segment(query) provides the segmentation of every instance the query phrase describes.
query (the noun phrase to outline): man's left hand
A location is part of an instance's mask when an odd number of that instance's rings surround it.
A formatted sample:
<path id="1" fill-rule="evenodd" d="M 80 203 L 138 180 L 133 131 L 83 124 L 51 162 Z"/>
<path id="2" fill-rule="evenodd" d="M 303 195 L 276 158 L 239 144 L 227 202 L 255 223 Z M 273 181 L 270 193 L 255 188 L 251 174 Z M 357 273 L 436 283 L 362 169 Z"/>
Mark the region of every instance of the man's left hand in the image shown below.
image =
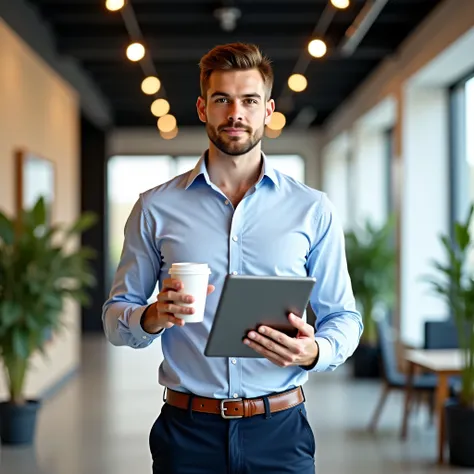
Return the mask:
<path id="1" fill-rule="evenodd" d="M 262 326 L 258 328 L 258 332 L 253 331 L 249 332 L 248 336 L 243 342 L 275 364 L 281 367 L 296 366 L 312 366 L 316 360 L 319 351 L 318 346 L 315 340 L 315 332 L 313 327 L 293 314 L 289 314 L 289 320 L 292 325 L 299 330 L 296 337 L 290 337 L 279 331 L 266 326 Z"/>

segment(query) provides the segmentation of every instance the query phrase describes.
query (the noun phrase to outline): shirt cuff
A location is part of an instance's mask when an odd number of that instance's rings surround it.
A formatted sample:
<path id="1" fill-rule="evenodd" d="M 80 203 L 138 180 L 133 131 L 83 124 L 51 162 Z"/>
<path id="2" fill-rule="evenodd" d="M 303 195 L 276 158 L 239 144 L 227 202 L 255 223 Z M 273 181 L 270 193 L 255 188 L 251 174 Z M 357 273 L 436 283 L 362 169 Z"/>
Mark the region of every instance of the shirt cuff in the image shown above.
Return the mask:
<path id="1" fill-rule="evenodd" d="M 147 332 L 142 328 L 141 323 L 141 318 L 148 306 L 143 306 L 134 310 L 129 320 L 129 329 L 133 337 L 138 341 L 144 344 L 150 343 L 155 339 L 159 337 L 163 332 L 163 330 L 156 334 L 151 334 Z"/>
<path id="2" fill-rule="evenodd" d="M 333 349 L 331 344 L 329 340 L 323 337 L 315 337 L 316 342 L 319 348 L 318 360 L 314 367 L 310 371 L 318 372 L 322 372 L 327 370 L 331 363 L 333 358 Z"/>

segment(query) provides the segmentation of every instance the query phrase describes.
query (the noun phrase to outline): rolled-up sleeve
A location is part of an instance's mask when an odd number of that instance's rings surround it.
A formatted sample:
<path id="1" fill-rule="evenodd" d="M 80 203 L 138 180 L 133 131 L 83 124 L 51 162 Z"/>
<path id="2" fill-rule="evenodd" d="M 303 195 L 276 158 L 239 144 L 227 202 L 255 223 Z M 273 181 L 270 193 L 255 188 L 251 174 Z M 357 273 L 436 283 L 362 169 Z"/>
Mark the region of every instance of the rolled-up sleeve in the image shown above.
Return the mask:
<path id="1" fill-rule="evenodd" d="M 347 265 L 343 229 L 332 204 L 324 193 L 315 216 L 314 224 L 315 228 L 314 239 L 307 260 L 307 270 L 309 275 L 316 277 L 316 283 L 310 301 L 313 310 L 316 316 L 315 328 L 316 332 L 315 338 L 319 348 L 319 354 L 317 362 L 310 370 L 316 372 L 333 370 L 343 363 L 353 354 L 359 343 L 363 328 L 361 316 L 357 310 Z"/>
<path id="2" fill-rule="evenodd" d="M 108 300 L 103 304 L 102 318 L 106 337 L 113 344 L 119 346 L 125 345 L 135 348 L 143 348 L 149 346 L 161 333 L 154 335 L 148 333 L 143 330 L 140 323 L 141 317 L 147 306 L 147 302 L 154 290 L 159 278 L 161 263 L 159 253 L 156 248 L 154 226 L 151 225 L 150 218 L 145 208 L 142 195 L 140 195 L 127 220 L 125 227 L 123 249 Z"/>

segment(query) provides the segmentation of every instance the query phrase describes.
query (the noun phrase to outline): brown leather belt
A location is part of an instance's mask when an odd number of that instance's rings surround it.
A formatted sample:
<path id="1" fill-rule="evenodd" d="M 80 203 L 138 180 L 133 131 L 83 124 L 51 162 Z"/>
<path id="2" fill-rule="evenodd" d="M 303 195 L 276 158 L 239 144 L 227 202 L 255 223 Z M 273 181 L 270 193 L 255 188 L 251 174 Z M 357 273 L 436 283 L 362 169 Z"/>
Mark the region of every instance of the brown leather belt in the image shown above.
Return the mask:
<path id="1" fill-rule="evenodd" d="M 192 403 L 192 410 L 198 412 L 221 415 L 222 418 L 229 419 L 248 417 L 265 414 L 265 404 L 263 398 L 240 399 L 242 398 L 223 399 L 204 398 L 193 396 Z M 288 409 L 304 402 L 304 395 L 301 387 L 278 394 L 267 396 L 271 413 L 282 411 Z M 190 395 L 185 393 L 177 392 L 167 388 L 165 400 L 169 405 L 183 409 L 189 409 Z"/>

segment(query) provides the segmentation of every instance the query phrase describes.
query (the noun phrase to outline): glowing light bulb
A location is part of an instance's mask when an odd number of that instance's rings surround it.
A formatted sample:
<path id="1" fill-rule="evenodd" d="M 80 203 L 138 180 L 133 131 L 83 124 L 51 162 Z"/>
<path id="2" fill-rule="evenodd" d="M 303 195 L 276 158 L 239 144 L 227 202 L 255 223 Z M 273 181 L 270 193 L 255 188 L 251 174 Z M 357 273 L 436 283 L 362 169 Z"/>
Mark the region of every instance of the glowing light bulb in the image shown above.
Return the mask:
<path id="1" fill-rule="evenodd" d="M 344 9 L 348 7 L 350 3 L 350 1 L 348 0 L 331 0 L 332 5 L 337 8 L 342 9 Z"/>
<path id="2" fill-rule="evenodd" d="M 300 92 L 306 89 L 307 85 L 307 80 L 305 76 L 301 74 L 294 74 L 289 77 L 288 81 L 288 85 L 290 89 L 296 92 Z"/>
<path id="3" fill-rule="evenodd" d="M 314 57 L 319 58 L 323 57 L 326 53 L 327 51 L 327 47 L 324 41 L 323 41 L 319 39 L 315 39 L 310 42 L 308 46 L 308 50 L 310 54 Z"/>
<path id="4" fill-rule="evenodd" d="M 126 52 L 128 59 L 135 62 L 140 60 L 144 57 L 145 53 L 145 49 L 143 45 L 140 43 L 136 42 L 129 45 Z"/>
<path id="5" fill-rule="evenodd" d="M 168 113 L 170 109 L 170 105 L 167 100 L 160 98 L 161 99 L 157 99 L 152 103 L 151 107 L 151 111 L 153 115 L 157 117 L 161 117 L 167 114 L 169 114 Z"/>
<path id="6" fill-rule="evenodd" d="M 160 80 L 156 77 L 152 76 L 148 76 L 150 77 L 147 77 L 142 81 L 141 88 L 144 93 L 150 95 L 157 93 L 160 89 L 161 88 L 161 84 Z"/>
<path id="7" fill-rule="evenodd" d="M 286 123 L 286 119 L 284 115 L 280 112 L 274 112 L 272 116 L 270 121 L 267 126 L 271 129 L 274 130 L 280 130 L 284 127 Z"/>
<path id="8" fill-rule="evenodd" d="M 159 118 L 157 124 L 160 131 L 165 133 L 170 132 L 176 127 L 177 123 L 176 119 L 173 115 L 169 114 L 167 114 Z"/>
<path id="9" fill-rule="evenodd" d="M 105 7 L 110 11 L 117 11 L 123 8 L 125 2 L 123 1 L 125 0 L 106 0 Z"/>

